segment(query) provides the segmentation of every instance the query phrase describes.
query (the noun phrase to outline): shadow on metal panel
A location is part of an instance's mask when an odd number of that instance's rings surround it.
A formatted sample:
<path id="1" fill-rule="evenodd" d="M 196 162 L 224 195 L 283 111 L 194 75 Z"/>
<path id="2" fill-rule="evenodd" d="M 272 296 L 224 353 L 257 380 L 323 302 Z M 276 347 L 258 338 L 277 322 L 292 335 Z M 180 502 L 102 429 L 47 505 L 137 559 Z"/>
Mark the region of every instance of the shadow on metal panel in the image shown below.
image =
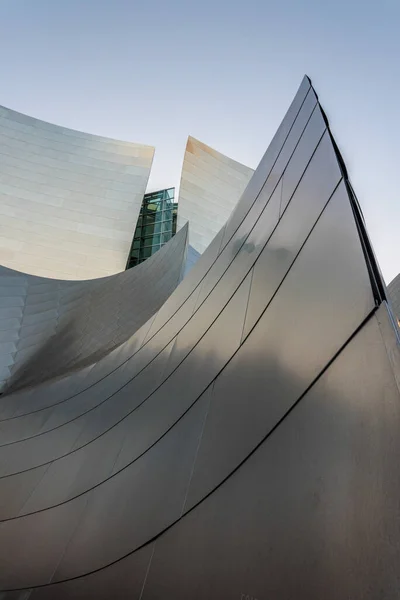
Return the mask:
<path id="1" fill-rule="evenodd" d="M 114 348 L 106 324 L 101 344 L 97 342 L 95 325 L 110 309 L 111 294 L 105 293 L 86 331 L 85 345 L 63 340 L 62 328 L 42 355 L 35 351 L 31 360 L 37 371 L 45 373 L 48 354 L 65 365 L 64 377 L 16 391 L 0 399 L 0 597 L 10 599 L 135 598 L 145 600 L 172 598 L 177 600 L 303 598 L 318 600 L 397 598 L 400 549 L 398 462 L 400 458 L 400 358 L 398 340 L 380 272 L 348 174 L 310 80 L 305 77 L 282 123 L 226 225 L 157 312 Z M 148 261 L 142 265 L 150 286 L 159 271 Z M 187 241 L 175 236 L 176 252 L 182 258 Z M 27 284 L 23 280 L 15 291 L 15 298 L 23 297 Z M 87 370 L 81 353 L 97 361 Z M 78 314 L 81 298 L 78 292 L 73 314 Z"/>

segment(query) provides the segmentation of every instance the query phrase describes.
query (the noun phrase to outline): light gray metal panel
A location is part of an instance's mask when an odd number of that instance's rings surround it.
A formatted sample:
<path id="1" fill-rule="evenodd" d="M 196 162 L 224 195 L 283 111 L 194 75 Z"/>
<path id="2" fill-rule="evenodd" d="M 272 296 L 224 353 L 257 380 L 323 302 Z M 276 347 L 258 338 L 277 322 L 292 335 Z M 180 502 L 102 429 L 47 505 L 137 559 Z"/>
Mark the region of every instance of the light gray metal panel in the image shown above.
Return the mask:
<path id="1" fill-rule="evenodd" d="M 191 247 L 199 254 L 203 253 L 227 220 L 237 203 L 254 172 L 253 170 L 227 157 L 189 135 L 184 157 L 179 192 L 179 205 L 177 225 L 179 230 L 185 223 L 190 222 L 189 238 Z"/>
<path id="2" fill-rule="evenodd" d="M 388 290 L 389 296 L 393 311 L 399 325 L 400 325 L 400 274 L 394 278 L 388 286 Z"/>
<path id="3" fill-rule="evenodd" d="M 147 450 L 165 431 L 175 423 L 205 389 L 239 346 L 242 333 L 242 325 L 247 305 L 250 283 L 249 276 L 243 283 L 227 307 L 179 368 L 164 382 L 163 386 L 152 394 L 144 406 L 144 413 L 147 417 L 134 437 L 136 455 Z M 141 380 L 138 379 L 122 398 L 120 405 L 113 403 L 106 405 L 97 422 L 92 412 L 82 418 L 73 420 L 66 425 L 18 443 L 0 447 L 0 462 L 3 466 L 2 473 L 8 475 L 29 469 L 57 459 L 93 440 L 115 424 L 133 409 L 132 402 L 137 403 L 146 399 L 141 388 Z M 166 400 L 170 393 L 175 395 L 175 401 L 171 406 Z M 150 393 L 148 378 L 145 378 L 145 390 Z M 224 344 L 218 348 L 218 341 L 224 334 Z M 135 395 L 135 383 L 140 391 Z M 48 485 L 45 477 L 42 485 Z M 135 422 L 135 416 L 132 427 L 132 436 Z M 192 373 L 198 373 L 195 378 Z M 123 411 L 120 415 L 119 408 Z"/>
<path id="4" fill-rule="evenodd" d="M 0 261 L 8 267 L 41 276 L 64 277 L 71 279 L 86 279 L 114 274 L 124 269 L 133 233 L 146 187 L 154 152 L 154 148 L 83 134 L 77 135 L 66 128 L 50 125 L 1 107 L 0 130 L 0 213 L 2 217 L 0 228 L 1 245 Z"/>
<path id="5" fill-rule="evenodd" d="M 290 134 L 296 119 L 300 112 L 310 90 L 310 80 L 305 76 L 294 99 L 276 133 L 265 153 L 242 197 L 227 222 L 223 240 L 223 247 L 226 244 L 243 220 L 249 209 L 249 198 L 252 203 L 263 187 L 267 174 L 271 172 Z"/>
<path id="6" fill-rule="evenodd" d="M 277 188 L 283 174 L 290 168 L 292 161 L 301 162 L 304 170 L 325 128 L 325 125 L 319 112 L 314 110 L 315 100 L 310 94 L 305 102 L 298 116 L 298 126 L 293 127 L 280 154 L 271 171 L 264 171 L 265 183 L 258 194 L 255 201 L 249 198 L 247 190 L 245 196 L 246 203 L 250 200 L 251 208 L 237 230 L 220 253 L 219 260 L 211 267 L 204 280 L 198 299 L 198 304 L 200 304 L 216 284 L 243 245 L 246 251 L 246 241 L 251 230 L 258 225 L 258 221 L 266 204 L 271 196 L 277 193 Z M 259 166 L 258 171 L 259 180 L 262 174 Z M 300 155 L 299 148 L 303 151 Z M 281 192 L 281 203 L 282 201 L 282 189 Z M 308 102 L 310 96 L 312 101 Z"/>
<path id="7" fill-rule="evenodd" d="M 125 341 L 159 309 L 178 284 L 182 276 L 187 239 L 186 227 L 158 252 L 141 265 L 112 277 L 86 282 L 67 282 L 29 277 L 27 288 L 20 288 L 22 292 L 18 299 L 23 301 L 24 308 L 0 308 L 0 312 L 14 310 L 24 314 L 16 320 L 7 318 L 8 330 L 19 333 L 20 339 L 11 362 L 15 362 L 12 377 L 7 386 L 7 391 L 12 391 L 64 373 L 97 361 L 114 347 Z M 8 277 L 9 269 L 2 269 L 7 281 L 24 279 L 28 276 L 14 273 L 14 277 Z M 65 301 L 71 309 L 64 319 L 61 315 Z M 75 305 L 68 296 L 71 290 L 78 297 Z M 7 353 L 0 348 L 0 356 Z M 29 360 L 33 350 L 36 356 Z M 44 293 L 36 293 L 41 288 Z M 0 287 L 3 280 L 0 275 Z"/>
<path id="8" fill-rule="evenodd" d="M 400 457 L 400 415 L 399 390 L 374 316 L 350 343 L 291 413 L 229 480 L 192 512 L 158 540 L 142 598 L 210 599 L 231 598 L 298 598 L 338 600 L 348 597 L 356 600 L 395 599 L 398 595 L 399 528 L 398 509 L 399 479 L 396 466 Z"/>
<path id="9" fill-rule="evenodd" d="M 187 257 L 185 267 L 184 276 L 186 276 L 192 268 L 194 266 L 201 255 L 201 254 L 194 249 L 190 244 L 188 247 Z"/>

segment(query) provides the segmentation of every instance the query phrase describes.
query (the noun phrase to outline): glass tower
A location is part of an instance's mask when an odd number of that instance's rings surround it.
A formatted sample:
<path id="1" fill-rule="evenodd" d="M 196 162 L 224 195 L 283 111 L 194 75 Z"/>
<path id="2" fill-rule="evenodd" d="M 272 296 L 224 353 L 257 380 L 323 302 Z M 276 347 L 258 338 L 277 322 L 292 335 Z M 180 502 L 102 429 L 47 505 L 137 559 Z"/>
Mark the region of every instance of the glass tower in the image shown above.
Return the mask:
<path id="1" fill-rule="evenodd" d="M 147 259 L 158 250 L 175 235 L 176 231 L 177 213 L 177 208 L 178 204 L 174 202 L 174 188 L 170 188 L 159 191 L 150 193 L 145 195 L 143 201 L 127 263 L 127 269 L 137 265 Z"/>

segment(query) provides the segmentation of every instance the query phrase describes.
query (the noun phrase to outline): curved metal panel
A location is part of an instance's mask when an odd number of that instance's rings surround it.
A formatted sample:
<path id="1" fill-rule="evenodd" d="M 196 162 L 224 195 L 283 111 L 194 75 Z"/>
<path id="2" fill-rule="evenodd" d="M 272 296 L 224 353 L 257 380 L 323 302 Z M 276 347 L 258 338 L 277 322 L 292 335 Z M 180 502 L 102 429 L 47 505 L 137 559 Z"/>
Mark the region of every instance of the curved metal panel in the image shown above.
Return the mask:
<path id="1" fill-rule="evenodd" d="M 149 175 L 155 148 L 83 133 L 47 123 L 0 106 L 0 262 L 8 267 L 35 275 L 76 280 L 107 276 L 124 270 Z"/>
<path id="2" fill-rule="evenodd" d="M 305 78 L 282 124 L 233 213 L 192 269 L 156 314 L 134 334 L 88 367 L 75 366 L 68 376 L 0 397 L 0 588 L 7 590 L 25 589 L 33 598 L 112 597 L 164 598 L 295 597 L 302 588 L 308 598 L 374 598 L 381 593 L 395 599 L 397 554 L 385 540 L 397 540 L 397 477 L 400 359 L 389 320 L 378 306 L 368 267 L 368 247 L 361 237 L 346 174 L 311 83 Z M 386 562 L 382 571 L 374 569 L 375 547 Z M 16 297 L 27 296 L 25 280 Z M 98 315 L 107 313 L 107 295 Z"/>
<path id="3" fill-rule="evenodd" d="M 133 335 L 159 309 L 181 280 L 184 266 L 187 241 L 187 226 L 144 264 L 107 278 L 85 281 L 52 280 L 28 275 L 0 267 L 0 288 L 8 305 L 4 307 L 0 301 L 0 321 L 3 327 L 3 339 L 9 340 L 0 344 L 0 358 L 3 362 L 2 383 L 9 392 L 54 377 L 95 362 Z"/>
<path id="4" fill-rule="evenodd" d="M 380 597 L 396 599 L 398 592 L 399 529 L 398 518 L 399 480 L 396 467 L 400 454 L 398 430 L 400 423 L 399 392 L 376 319 L 372 317 L 323 375 L 253 455 L 213 494 L 166 533 L 158 539 L 142 599 L 170 597 L 180 599 L 227 598 L 302 598 L 339 600 L 345 597 L 374 599 Z M 296 376 L 288 371 L 286 377 L 292 379 Z"/>
<path id="5" fill-rule="evenodd" d="M 184 157 L 179 194 L 178 229 L 188 222 L 190 223 L 190 244 L 195 252 L 202 254 L 229 217 L 254 172 L 253 170 L 231 159 L 189 135 Z M 192 263 L 196 257 L 192 251 Z"/>

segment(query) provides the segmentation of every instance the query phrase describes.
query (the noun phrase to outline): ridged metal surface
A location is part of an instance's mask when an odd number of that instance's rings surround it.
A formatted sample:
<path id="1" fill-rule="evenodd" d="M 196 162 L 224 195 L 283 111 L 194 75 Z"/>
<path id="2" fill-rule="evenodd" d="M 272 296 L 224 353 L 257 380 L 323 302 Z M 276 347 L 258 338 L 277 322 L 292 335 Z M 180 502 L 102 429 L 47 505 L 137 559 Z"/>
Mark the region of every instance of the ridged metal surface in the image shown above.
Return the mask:
<path id="1" fill-rule="evenodd" d="M 149 175 L 155 148 L 83 133 L 41 121 L 0 106 L 0 263 L 10 268 L 40 276 L 78 280 L 107 276 L 124 270 Z"/>
<path id="2" fill-rule="evenodd" d="M 188 222 L 190 223 L 189 238 L 190 245 L 193 249 L 192 254 L 193 262 L 188 264 L 188 268 L 193 263 L 197 252 L 201 255 L 230 216 L 238 201 L 254 172 L 252 169 L 226 156 L 194 138 L 189 136 L 184 156 L 179 192 L 178 229 Z"/>
<path id="3" fill-rule="evenodd" d="M 85 281 L 71 281 L 47 279 L 24 274 L 0 267 L 0 335 L 1 387 L 8 391 L 64 374 L 72 369 L 92 364 L 130 337 L 159 309 L 181 280 L 184 268 L 187 239 L 187 226 L 144 264 L 107 278 Z"/>
<path id="4" fill-rule="evenodd" d="M 119 347 L 99 360 L 91 369 L 78 369 L 67 377 L 0 398 L 0 590 L 14 590 L 2 598 L 32 600 L 86 598 L 189 599 L 254 598 L 356 599 L 397 598 L 399 551 L 398 476 L 400 409 L 400 356 L 385 303 L 378 308 L 371 281 L 371 269 L 358 225 L 358 214 L 340 160 L 313 88 L 305 78 L 286 116 L 231 217 L 177 289 L 148 323 Z"/>

